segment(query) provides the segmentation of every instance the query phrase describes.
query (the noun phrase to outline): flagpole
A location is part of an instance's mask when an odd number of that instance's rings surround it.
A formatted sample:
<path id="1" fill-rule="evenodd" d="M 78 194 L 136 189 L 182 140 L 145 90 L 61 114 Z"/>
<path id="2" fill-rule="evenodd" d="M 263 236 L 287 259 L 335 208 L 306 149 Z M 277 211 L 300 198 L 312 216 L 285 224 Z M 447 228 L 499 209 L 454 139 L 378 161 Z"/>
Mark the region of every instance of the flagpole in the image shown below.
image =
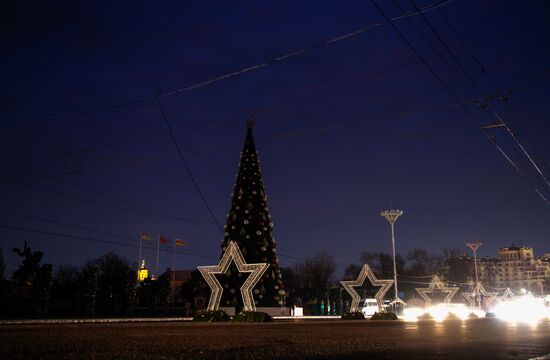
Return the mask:
<path id="1" fill-rule="evenodd" d="M 175 302 L 174 296 L 175 292 L 175 262 L 176 248 L 176 244 L 174 241 L 173 252 L 172 271 L 172 306 L 174 306 Z"/>
<path id="2" fill-rule="evenodd" d="M 158 234 L 157 250 L 157 254 L 156 271 L 156 276 L 158 280 L 159 274 L 159 259 L 160 241 L 160 234 Z"/>
<path id="3" fill-rule="evenodd" d="M 137 263 L 138 269 L 138 278 L 139 276 L 139 270 L 141 262 L 142 254 L 142 241 L 143 235 L 144 234 L 140 233 L 139 240 L 139 252 L 138 265 Z"/>

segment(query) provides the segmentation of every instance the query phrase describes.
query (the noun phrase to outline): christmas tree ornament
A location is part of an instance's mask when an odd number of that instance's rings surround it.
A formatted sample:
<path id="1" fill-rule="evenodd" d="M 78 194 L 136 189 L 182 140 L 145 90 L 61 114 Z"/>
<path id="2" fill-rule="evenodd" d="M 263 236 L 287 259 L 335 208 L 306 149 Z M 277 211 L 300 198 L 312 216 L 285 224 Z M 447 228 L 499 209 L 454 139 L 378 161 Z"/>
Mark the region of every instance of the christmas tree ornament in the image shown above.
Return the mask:
<path id="1" fill-rule="evenodd" d="M 282 278 L 275 274 L 279 274 L 279 266 L 277 256 L 274 250 L 275 242 L 272 231 L 273 225 L 269 212 L 259 159 L 256 149 L 253 134 L 254 122 L 250 119 L 247 123 L 247 131 L 244 146 L 239 161 L 237 176 L 231 198 L 231 203 L 222 248 L 227 248 L 230 242 L 236 241 L 247 263 L 268 263 L 275 275 L 262 277 L 262 284 L 266 286 L 265 296 L 256 299 L 261 307 L 275 307 L 280 305 L 278 301 L 274 301 L 274 296 L 282 296 L 277 292 L 283 288 L 281 283 L 276 282 Z M 223 277 L 218 277 L 220 283 L 230 282 L 238 284 L 239 280 L 234 273 Z M 222 304 L 228 298 L 233 304 L 237 303 L 236 298 L 238 294 L 232 295 L 228 291 L 222 293 Z"/>

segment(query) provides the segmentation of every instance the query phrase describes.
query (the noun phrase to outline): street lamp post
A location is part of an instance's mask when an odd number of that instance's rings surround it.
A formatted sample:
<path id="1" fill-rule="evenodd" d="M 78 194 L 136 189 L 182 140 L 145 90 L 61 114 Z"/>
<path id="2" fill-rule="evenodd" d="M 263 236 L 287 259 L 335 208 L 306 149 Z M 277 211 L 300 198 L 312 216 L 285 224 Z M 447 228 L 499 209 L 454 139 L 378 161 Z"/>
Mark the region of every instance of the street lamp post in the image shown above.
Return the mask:
<path id="1" fill-rule="evenodd" d="M 478 278 L 477 257 L 477 250 L 482 244 L 481 242 L 478 242 L 474 243 L 466 243 L 466 244 L 473 252 L 474 258 L 475 278 L 476 284 L 475 289 L 475 293 L 476 301 L 478 304 L 478 308 L 482 307 L 481 306 L 481 302 L 479 296 L 479 282 Z"/>
<path id="2" fill-rule="evenodd" d="M 403 211 L 399 210 L 385 210 L 379 214 L 387 219 L 391 226 L 392 247 L 393 259 L 393 266 L 394 282 L 395 296 L 393 302 L 395 306 L 398 303 L 403 303 L 403 301 L 399 298 L 398 291 L 397 279 L 396 258 L 395 242 L 394 229 L 394 224 L 399 216 L 403 215 Z"/>

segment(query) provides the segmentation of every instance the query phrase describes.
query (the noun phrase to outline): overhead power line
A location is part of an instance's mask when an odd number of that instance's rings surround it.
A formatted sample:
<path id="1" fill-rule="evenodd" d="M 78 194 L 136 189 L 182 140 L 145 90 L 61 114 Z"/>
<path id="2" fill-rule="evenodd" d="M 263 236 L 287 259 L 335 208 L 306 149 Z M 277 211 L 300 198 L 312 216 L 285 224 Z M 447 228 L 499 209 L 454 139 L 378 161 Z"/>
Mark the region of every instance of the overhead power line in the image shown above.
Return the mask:
<path id="1" fill-rule="evenodd" d="M 250 66 L 203 81 L 154 96 L 150 96 L 139 98 L 116 104 L 110 105 L 72 114 L 58 118 L 50 119 L 50 121 L 62 119 L 70 119 L 84 116 L 146 102 L 157 100 L 160 98 L 168 97 L 187 92 L 202 88 L 211 84 L 230 78 L 263 68 L 270 65 L 292 58 L 310 51 L 354 37 L 372 29 L 385 25 L 385 22 L 371 24 L 351 32 L 337 36 L 315 44 L 292 51 L 262 62 L 258 64 Z M 427 6 L 420 10 L 421 13 L 429 12 L 446 5 L 455 0 L 445 0 L 438 3 Z M 396 21 L 418 15 L 420 12 L 410 12 L 388 19 L 388 21 Z"/>
<path id="2" fill-rule="evenodd" d="M 121 246 L 126 247 L 138 248 L 139 245 L 123 242 L 107 240 L 100 239 L 83 236 L 62 233 L 50 231 L 38 230 L 25 227 L 14 226 L 8 225 L 0 225 L 0 228 L 9 230 L 25 232 L 58 237 L 63 238 L 74 239 L 98 243 Z M 218 258 L 214 256 L 193 253 L 189 252 L 180 250 L 178 250 L 175 252 L 182 254 L 199 257 L 208 258 Z M 160 251 L 168 252 L 172 253 L 174 249 L 166 249 L 162 248 Z M 157 250 L 157 248 L 148 246 L 141 246 L 146 249 Z"/>
<path id="3" fill-rule="evenodd" d="M 371 3 L 386 20 L 386 21 L 394 30 L 406 44 L 422 62 L 429 71 L 446 91 L 454 98 L 456 102 L 461 104 L 460 106 L 463 111 L 488 138 L 491 142 L 507 160 L 515 168 L 519 171 L 519 169 L 515 163 L 496 142 L 496 139 L 490 135 L 480 126 L 479 122 L 467 108 L 462 103 L 456 94 L 437 73 L 434 69 L 420 53 L 417 49 L 397 27 L 393 22 L 387 21 L 388 17 L 382 9 L 378 6 L 374 0 L 370 0 Z M 535 187 L 536 194 L 541 194 L 536 187 Z M 542 197 L 543 201 L 546 198 Z"/>
<path id="4" fill-rule="evenodd" d="M 214 222 L 218 227 L 221 232 L 223 232 L 223 228 L 219 222 L 206 199 L 199 186 L 195 178 L 192 173 L 190 168 L 176 139 L 173 131 L 162 106 L 160 98 L 157 99 L 158 106 L 160 113 L 169 132 L 171 139 L 175 146 L 180 159 L 197 193 L 201 199 L 204 205 L 207 209 L 210 215 Z"/>
<path id="5" fill-rule="evenodd" d="M 85 231 L 122 239 L 127 240 L 135 240 L 128 236 L 121 235 L 109 232 L 99 230 L 82 226 L 80 226 L 46 218 L 16 211 L 4 209 L 0 209 L 0 212 L 11 215 L 28 219 L 36 220 L 48 223 Z"/>
<path id="6" fill-rule="evenodd" d="M 63 179 L 59 176 L 64 174 L 48 174 L 44 172 L 36 170 L 32 170 L 42 175 L 41 176 L 29 179 L 16 179 L 13 181 L 11 181 L 0 183 L 0 186 L 14 184 L 19 184 L 22 182 L 28 182 L 38 180 L 48 179 L 77 188 L 109 199 L 134 207 L 144 210 L 148 212 L 154 213 L 171 218 L 177 218 L 177 216 L 150 208 L 135 202 L 121 198 L 120 196 L 113 195 L 108 193 L 91 188 L 88 186 L 84 186 L 74 182 Z"/>
<path id="7" fill-rule="evenodd" d="M 471 113 L 462 103 L 462 102 L 452 89 L 448 86 L 436 72 L 433 68 L 419 52 L 414 46 L 392 22 L 388 22 L 397 33 L 400 37 L 413 52 L 416 55 L 429 71 L 443 87 L 453 98 L 460 106 L 462 109 L 475 124 L 478 125 L 478 120 Z M 374 0 L 370 0 L 371 3 L 386 20 L 388 17 L 383 11 L 376 3 Z"/>
<path id="8" fill-rule="evenodd" d="M 269 106 L 258 107 L 251 110 L 256 114 L 267 113 L 281 108 L 290 104 L 298 102 L 342 88 L 354 85 L 361 82 L 397 71 L 405 69 L 423 63 L 419 60 L 401 64 L 388 69 L 360 76 L 351 80 L 339 83 L 308 93 L 284 100 Z M 55 157 L 67 157 L 75 155 L 79 155 L 111 147 L 114 147 L 128 143 L 140 141 L 169 134 L 168 130 L 160 131 L 129 138 L 121 139 L 71 150 L 37 154 L 32 154 L 24 155 L 13 158 L 0 158 L 0 161 L 15 161 Z M 471 42 L 469 46 L 496 38 L 502 36 L 511 34 L 529 29 L 531 25 L 522 25 L 496 33 L 483 39 L 479 39 Z M 228 121 L 229 117 L 218 118 L 207 121 L 202 121 L 189 125 L 171 128 L 174 133 L 187 130 L 194 127 L 201 126 L 208 126 L 216 123 Z M 526 79 L 521 83 L 517 84 L 507 89 L 510 93 L 518 90 L 533 81 L 549 78 L 550 72 L 545 72 L 536 77 Z M 500 98 L 497 95 L 493 98 Z M 463 44 L 460 48 L 464 48 Z"/>
<path id="9" fill-rule="evenodd" d="M 246 73 L 255 70 L 257 70 L 264 67 L 301 54 L 342 40 L 350 38 L 377 27 L 385 25 L 385 23 L 376 23 L 357 30 L 350 33 L 338 36 L 327 40 L 277 57 L 259 64 L 255 65 L 230 73 L 205 81 L 186 87 L 177 89 L 160 95 L 162 97 L 172 96 L 180 93 L 198 89 L 218 81 Z M 437 7 L 443 6 L 453 1 L 454 0 L 447 0 L 434 5 L 434 4 L 428 6 L 415 12 L 412 12 L 405 14 L 386 20 L 387 22 L 391 22 L 417 15 L 426 12 L 434 10 Z"/>
<path id="10" fill-rule="evenodd" d="M 478 85 L 466 71 L 465 69 L 455 56 L 446 43 L 428 20 L 423 14 L 420 14 L 421 18 L 428 26 L 431 32 L 439 41 L 444 47 L 453 60 L 466 75 L 467 78 L 473 85 L 485 102 L 482 106 L 488 106 L 491 98 L 485 96 Z M 463 79 L 453 67 L 439 51 L 435 45 L 427 38 L 416 24 L 409 18 L 409 22 L 413 25 L 415 29 L 431 47 L 452 73 L 470 94 L 476 100 L 478 95 L 477 95 Z M 495 137 L 487 133 L 482 126 L 481 129 L 496 148 L 503 156 L 516 170 L 521 176 L 523 173 L 512 159 L 497 142 Z M 413 7 L 417 9 L 417 7 L 413 0 L 409 0 Z M 394 0 L 394 3 L 399 7 L 400 11 L 403 11 L 398 2 Z M 443 83 L 442 79 L 438 77 L 441 83 Z M 435 70 L 431 73 L 435 74 Z M 479 101 L 475 101 L 479 104 Z M 468 114 L 472 113 L 466 112 Z"/>
<path id="11" fill-rule="evenodd" d="M 42 191 L 77 200 L 90 203 L 95 205 L 117 209 L 137 213 L 159 217 L 178 220 L 198 226 L 209 227 L 207 224 L 192 220 L 187 218 L 161 214 L 149 211 L 126 207 L 124 206 L 107 203 L 100 201 L 64 192 L 33 184 L 17 178 L 4 176 L 0 175 L 0 179 L 2 179 Z"/>
<path id="12" fill-rule="evenodd" d="M 408 17 L 408 21 L 420 35 L 422 38 L 430 47 L 434 52 L 443 62 L 464 87 L 467 91 L 468 90 L 471 94 L 472 92 L 470 88 L 462 79 L 457 73 L 456 71 L 447 60 L 440 52 L 438 48 L 435 46 L 414 21 L 414 20 Z M 405 11 L 399 4 L 398 0 L 393 0 L 394 4 L 398 7 L 400 11 Z M 476 98 L 475 94 L 473 94 L 473 98 Z"/>
<path id="13" fill-rule="evenodd" d="M 128 236 L 105 231 L 55 220 L 17 211 L 4 209 L 0 209 L 0 212 L 19 217 L 40 221 L 51 224 L 75 229 L 121 239 L 131 241 L 135 241 L 135 238 Z M 20 231 L 26 231 L 36 233 L 43 233 L 47 235 L 57 236 L 67 238 L 72 238 L 109 244 L 124 246 L 138 247 L 139 246 L 131 243 L 123 243 L 74 235 L 55 232 L 50 232 L 14 226 L 8 229 Z M 179 251 L 183 254 L 208 258 L 217 258 L 216 256 L 194 251 L 184 250 L 186 251 Z M 303 258 L 279 253 L 278 256 L 301 261 L 306 260 Z M 154 247 L 146 247 L 144 248 L 156 250 Z"/>
<path id="14" fill-rule="evenodd" d="M 420 13 L 420 17 L 427 25 L 433 34 L 443 46 L 449 55 L 484 100 L 483 108 L 489 109 L 504 128 L 505 128 L 516 144 L 527 158 L 532 166 L 544 181 L 548 187 L 550 187 L 550 183 L 529 153 L 522 144 L 519 139 L 501 115 L 489 101 L 483 90 L 473 78 L 462 63 L 450 48 L 450 47 L 431 23 L 424 14 Z M 476 63 L 480 66 L 481 70 L 486 74 L 489 80 L 498 92 L 498 88 L 492 78 L 486 73 L 485 69 L 481 64 L 477 58 L 475 58 Z M 419 9 L 414 0 L 408 0 L 417 11 Z M 540 195 L 540 191 L 535 187 L 536 193 Z M 482 131 L 486 131 L 487 127 L 482 127 Z M 474 97 L 476 95 L 467 87 Z M 490 139 L 495 142 L 494 137 Z M 454 74 L 460 79 L 457 73 Z M 505 157 L 510 161 L 509 156 Z M 473 51 L 469 53 L 473 56 Z M 541 198 L 546 201 L 545 197 Z"/>
<path id="15" fill-rule="evenodd" d="M 471 48 L 464 40 L 448 18 L 441 9 L 437 9 L 438 14 L 440 15 L 467 52 L 495 90 L 500 94 L 500 98 L 505 104 L 514 119 L 522 131 L 526 136 L 528 141 L 548 173 L 550 172 L 550 168 L 539 151 L 536 145 L 525 128 L 522 121 L 510 102 L 510 96 L 506 96 L 500 89 L 493 77 L 489 73 L 486 68 L 475 54 Z M 489 105 L 491 109 L 502 123 L 506 125 L 506 129 L 536 171 L 550 188 L 550 183 L 543 173 L 539 166 L 523 145 L 515 133 L 496 111 L 493 106 Z M 447 50 L 451 53 L 453 51 Z M 420 15 L 425 18 L 421 13 Z"/>

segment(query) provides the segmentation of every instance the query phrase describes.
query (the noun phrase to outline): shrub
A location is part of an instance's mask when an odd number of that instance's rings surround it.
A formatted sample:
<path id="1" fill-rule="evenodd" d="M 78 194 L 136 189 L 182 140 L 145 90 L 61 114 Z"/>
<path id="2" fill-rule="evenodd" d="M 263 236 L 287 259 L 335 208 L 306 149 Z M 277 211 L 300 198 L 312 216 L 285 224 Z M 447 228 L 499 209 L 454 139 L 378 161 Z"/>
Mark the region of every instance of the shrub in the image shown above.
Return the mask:
<path id="1" fill-rule="evenodd" d="M 341 317 L 342 320 L 364 320 L 365 318 L 362 312 L 347 312 L 349 313 L 344 313 Z"/>
<path id="2" fill-rule="evenodd" d="M 425 313 L 420 316 L 418 316 L 418 320 L 434 320 L 433 316 L 430 314 L 426 312 L 427 313 Z"/>
<path id="3" fill-rule="evenodd" d="M 461 320 L 461 318 L 457 315 L 453 313 L 449 313 L 446 317 L 445 319 L 448 320 Z"/>
<path id="4" fill-rule="evenodd" d="M 217 310 L 215 311 L 203 311 L 197 314 L 193 317 L 193 321 L 196 322 L 226 322 L 230 320 L 230 318 L 228 314 L 221 310 Z"/>
<path id="5" fill-rule="evenodd" d="M 233 321 L 236 322 L 269 322 L 273 321 L 272 317 L 266 313 L 264 312 L 246 311 L 244 311 L 239 313 L 234 317 Z"/>
<path id="6" fill-rule="evenodd" d="M 376 313 L 369 319 L 372 320 L 397 320 L 398 318 L 396 314 L 392 312 L 387 312 L 383 313 Z"/>

